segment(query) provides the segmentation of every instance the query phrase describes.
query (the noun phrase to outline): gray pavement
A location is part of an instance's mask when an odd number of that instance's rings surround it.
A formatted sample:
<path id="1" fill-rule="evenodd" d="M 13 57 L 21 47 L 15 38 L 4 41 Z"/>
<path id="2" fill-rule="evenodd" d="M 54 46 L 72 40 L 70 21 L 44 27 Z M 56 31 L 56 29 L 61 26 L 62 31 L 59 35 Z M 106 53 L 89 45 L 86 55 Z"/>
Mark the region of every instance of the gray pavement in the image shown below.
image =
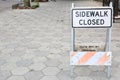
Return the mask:
<path id="1" fill-rule="evenodd" d="M 62 1 L 64 0 L 59 1 L 57 0 L 57 2 L 51 2 L 53 1 L 42 3 L 40 3 L 40 7 L 34 10 L 16 10 L 8 9 L 0 13 L 0 80 L 71 80 L 70 74 L 69 55 L 70 50 L 71 46 L 71 29 L 70 10 L 72 2 L 73 2 L 78 6 L 83 6 L 81 7 L 88 6 L 101 6 L 101 3 L 95 2 L 91 0 L 90 1 L 86 0 L 81 1 L 83 0 L 75 1 L 70 0 Z M 102 46 L 99 48 L 104 48 L 104 44 L 105 38 L 104 38 L 106 30 L 102 29 L 82 29 L 77 31 L 77 45 L 95 45 Z M 76 66 L 74 70 L 74 79 L 77 80 L 107 80 L 106 70 L 106 66 Z M 112 30 L 112 49 L 113 55 L 111 71 L 111 76 L 110 80 L 119 80 L 120 78 L 119 73 L 120 75 L 120 62 L 119 60 L 120 56 L 119 51 L 120 53 L 120 33 L 119 22 L 115 23 L 114 24 Z M 89 40 L 92 39 L 89 43 L 88 39 Z"/>
<path id="2" fill-rule="evenodd" d="M 12 5 L 18 3 L 20 1 L 16 0 L 17 1 L 13 0 L 0 0 L 0 12 L 1 12 L 11 9 Z"/>

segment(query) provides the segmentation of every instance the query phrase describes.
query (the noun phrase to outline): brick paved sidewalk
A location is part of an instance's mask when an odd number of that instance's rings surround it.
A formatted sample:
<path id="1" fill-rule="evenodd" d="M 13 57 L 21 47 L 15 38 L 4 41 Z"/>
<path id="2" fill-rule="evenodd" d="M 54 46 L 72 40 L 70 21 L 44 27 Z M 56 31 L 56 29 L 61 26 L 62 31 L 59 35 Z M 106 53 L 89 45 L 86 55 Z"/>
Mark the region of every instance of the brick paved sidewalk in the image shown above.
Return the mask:
<path id="1" fill-rule="evenodd" d="M 71 80 L 70 77 L 69 53 L 70 51 L 71 41 L 71 31 L 70 14 L 70 10 L 72 2 L 73 2 L 78 6 L 99 6 L 102 4 L 97 2 L 84 0 L 74 1 L 68 0 L 66 1 L 59 1 L 55 2 L 49 1 L 51 2 L 40 3 L 40 7 L 34 10 L 15 10 L 9 9 L 4 12 L 0 12 L 0 80 Z M 74 74 L 75 80 L 107 80 L 106 74 L 106 70 L 104 66 L 100 67 L 90 66 L 77 66 L 74 71 L 75 75 Z M 120 37 L 119 39 L 120 34 L 119 33 L 120 29 L 119 27 L 120 23 L 114 23 L 114 25 L 112 31 L 112 46 L 113 58 L 111 80 L 119 80 L 120 68 L 119 53 L 120 49 Z M 90 35 L 89 32 L 91 30 L 86 31 L 86 34 L 83 35 L 93 38 L 96 36 L 102 39 L 105 39 L 100 35 L 104 35 L 100 32 L 104 30 L 99 30 L 93 29 L 91 33 L 94 35 Z M 80 33 L 81 38 L 83 38 L 84 40 L 84 38 Z M 82 34 L 85 30 L 81 30 Z M 103 43 L 103 40 L 99 42 Z"/>

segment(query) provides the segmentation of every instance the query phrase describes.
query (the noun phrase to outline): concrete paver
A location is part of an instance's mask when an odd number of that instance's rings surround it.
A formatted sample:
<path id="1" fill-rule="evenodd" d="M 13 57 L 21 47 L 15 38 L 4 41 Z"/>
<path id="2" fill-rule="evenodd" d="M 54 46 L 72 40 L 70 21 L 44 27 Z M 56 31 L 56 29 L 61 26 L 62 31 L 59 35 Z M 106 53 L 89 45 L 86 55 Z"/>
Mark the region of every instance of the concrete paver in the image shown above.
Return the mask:
<path id="1" fill-rule="evenodd" d="M 42 63 L 47 61 L 47 58 L 45 57 L 38 56 L 32 59 L 34 62 L 42 62 Z"/>
<path id="2" fill-rule="evenodd" d="M 28 67 L 29 69 L 36 70 L 41 70 L 45 68 L 46 67 L 45 64 L 38 62 L 36 63 L 35 63 Z"/>
<path id="3" fill-rule="evenodd" d="M 84 80 L 94 80 L 89 77 L 78 77 L 74 80 L 81 80 L 79 79 Z"/>
<path id="4" fill-rule="evenodd" d="M 15 75 L 23 75 L 27 73 L 28 71 L 29 73 L 29 69 L 25 67 L 18 67 L 20 68 L 16 68 L 11 71 L 12 74 Z"/>
<path id="5" fill-rule="evenodd" d="M 82 68 L 76 67 L 74 71 L 76 74 L 77 75 L 81 76 L 90 75 L 91 74 L 91 70 L 86 67 L 80 67 Z"/>
<path id="6" fill-rule="evenodd" d="M 46 76 L 41 79 L 39 80 L 60 80 L 55 76 Z"/>
<path id="7" fill-rule="evenodd" d="M 90 6 L 101 6 L 102 4 L 98 2 L 96 2 L 92 0 L 79 0 L 75 1 L 69 0 L 58 0 L 55 2 L 51 2 L 51 1 L 43 3 L 40 3 L 40 7 L 34 10 L 14 10 L 10 9 L 10 5 L 14 3 L 11 3 L 6 10 L 1 10 L 1 8 L 5 6 L 1 4 L 0 13 L 0 80 L 71 80 L 70 73 L 69 57 L 69 53 L 71 48 L 71 26 L 70 11 L 71 5 L 73 2 L 78 6 L 86 7 Z M 105 35 L 106 29 L 81 29 L 76 32 L 77 39 L 76 42 L 79 48 L 79 45 L 95 45 L 99 46 L 99 50 L 103 50 L 104 48 Z M 75 80 L 107 80 L 106 71 L 106 67 L 101 66 L 97 67 L 93 66 L 87 66 L 85 67 L 81 66 L 77 66 L 74 70 L 74 76 Z M 120 63 L 119 59 L 120 53 L 119 55 L 120 49 L 120 40 L 119 36 L 120 36 L 119 32 L 120 30 L 119 26 L 120 24 L 118 19 L 118 23 L 114 23 L 112 30 L 112 47 L 113 57 L 111 71 L 112 71 L 111 76 L 111 80 L 118 80 L 119 78 Z M 6 0 L 6 4 L 8 4 L 7 2 Z"/>
<path id="8" fill-rule="evenodd" d="M 1 70 L 5 71 L 6 70 L 10 71 L 17 68 L 16 64 L 14 63 L 7 63 L 1 66 L 0 67 Z"/>
<path id="9" fill-rule="evenodd" d="M 33 62 L 32 60 L 25 59 L 27 60 L 21 60 L 16 62 L 16 65 L 19 67 L 26 67 L 30 66 Z"/>
<path id="10" fill-rule="evenodd" d="M 9 71 L 5 70 L 0 70 L 0 80 L 8 80 L 6 79 L 12 75 Z"/>
<path id="11" fill-rule="evenodd" d="M 70 71 L 68 70 L 61 70 L 59 74 L 57 75 L 58 79 L 63 80 L 67 80 L 65 79 L 70 80 L 71 80 L 70 73 Z M 74 74 L 74 76 L 75 76 L 75 75 Z"/>
<path id="12" fill-rule="evenodd" d="M 53 76 L 58 74 L 59 73 L 59 69 L 56 67 L 48 67 L 44 69 L 43 72 L 45 75 L 49 76 Z"/>
<path id="13" fill-rule="evenodd" d="M 59 61 L 56 59 L 52 59 L 50 60 L 45 62 L 45 65 L 49 67 L 55 67 L 56 65 L 56 67 L 60 65 L 60 61 Z"/>
<path id="14" fill-rule="evenodd" d="M 11 76 L 11 77 L 6 80 L 25 80 L 24 76 Z"/>
<path id="15" fill-rule="evenodd" d="M 6 60 L 2 59 L 0 59 L 0 65 L 4 65 L 6 62 Z"/>
<path id="16" fill-rule="evenodd" d="M 44 76 L 42 72 L 40 71 L 30 71 L 29 73 L 25 74 L 25 79 L 28 80 L 39 80 Z"/>

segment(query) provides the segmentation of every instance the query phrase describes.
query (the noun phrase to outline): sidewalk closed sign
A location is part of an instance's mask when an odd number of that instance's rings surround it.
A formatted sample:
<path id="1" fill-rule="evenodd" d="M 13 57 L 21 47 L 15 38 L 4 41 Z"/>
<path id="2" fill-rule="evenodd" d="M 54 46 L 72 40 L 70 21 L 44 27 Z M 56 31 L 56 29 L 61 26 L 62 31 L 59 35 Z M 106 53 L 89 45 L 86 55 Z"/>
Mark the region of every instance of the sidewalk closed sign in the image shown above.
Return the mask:
<path id="1" fill-rule="evenodd" d="M 110 7 L 106 8 L 107 7 L 103 8 L 105 7 L 101 8 L 73 8 L 72 11 L 72 27 L 75 28 L 86 28 L 84 27 L 89 28 L 110 28 L 112 25 L 112 9 Z"/>

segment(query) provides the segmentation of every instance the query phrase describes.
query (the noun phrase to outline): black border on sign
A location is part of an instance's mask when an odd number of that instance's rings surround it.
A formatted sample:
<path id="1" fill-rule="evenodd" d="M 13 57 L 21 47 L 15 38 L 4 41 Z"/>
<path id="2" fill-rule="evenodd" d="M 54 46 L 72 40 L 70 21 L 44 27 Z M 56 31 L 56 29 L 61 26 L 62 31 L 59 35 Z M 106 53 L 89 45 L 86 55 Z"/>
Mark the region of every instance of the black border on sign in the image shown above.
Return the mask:
<path id="1" fill-rule="evenodd" d="M 70 11 L 72 11 L 72 28 L 111 28 L 112 26 L 113 21 L 112 23 L 113 20 L 112 19 L 113 14 L 112 13 L 112 9 L 110 8 L 106 8 L 102 7 L 104 8 L 74 8 Z M 101 26 L 93 27 L 92 26 L 90 27 L 88 26 L 82 27 L 78 26 L 80 27 L 74 27 L 73 24 L 73 10 L 104 10 L 102 9 L 107 9 L 111 10 L 111 21 L 110 19 L 111 25 L 109 26 L 103 26 L 105 27 Z"/>

